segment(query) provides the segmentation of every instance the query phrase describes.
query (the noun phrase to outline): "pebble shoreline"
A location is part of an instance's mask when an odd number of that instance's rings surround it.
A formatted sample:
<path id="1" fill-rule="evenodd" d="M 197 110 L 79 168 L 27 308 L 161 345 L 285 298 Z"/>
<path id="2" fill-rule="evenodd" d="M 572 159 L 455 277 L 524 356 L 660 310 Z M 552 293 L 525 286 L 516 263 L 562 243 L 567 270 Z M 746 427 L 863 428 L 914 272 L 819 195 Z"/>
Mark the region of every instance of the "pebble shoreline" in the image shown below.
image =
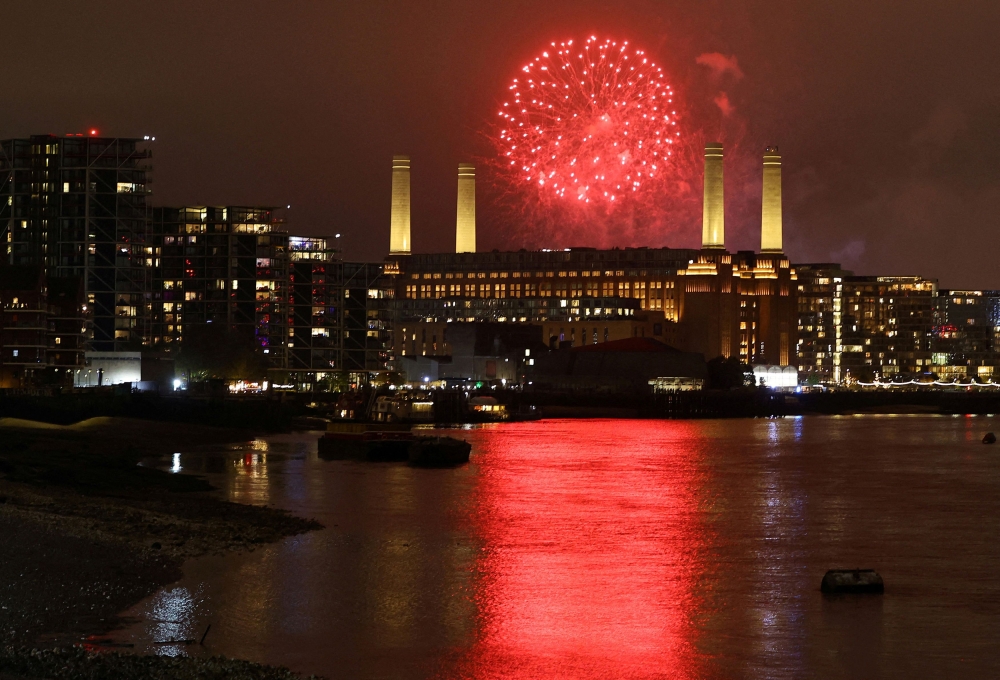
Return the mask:
<path id="1" fill-rule="evenodd" d="M 44 649 L 46 650 L 6 647 L 0 649 L 0 680 L 27 678 L 58 678 L 62 680 L 134 680 L 138 678 L 154 680 L 297 680 L 303 678 L 282 667 L 267 666 L 220 656 L 201 658 L 132 655 L 114 652 L 94 653 L 78 648 Z"/>
<path id="2" fill-rule="evenodd" d="M 248 551 L 286 537 L 322 527 L 318 523 L 271 508 L 230 503 L 203 491 L 178 492 L 157 485 L 158 477 L 144 473 L 142 488 L 119 487 L 97 490 L 41 481 L 16 481 L 0 478 L 0 645 L 0 680 L 151 678 L 287 679 L 300 677 L 285 669 L 227 658 L 144 656 L 120 652 L 92 651 L 85 642 L 120 625 L 119 613 L 181 576 L 183 559 L 194 556 Z M 58 432 L 64 439 L 38 440 L 36 459 L 43 466 L 48 449 L 63 454 L 79 445 L 79 437 Z M 9 462 L 27 454 L 4 451 L 5 432 L 0 431 L 0 474 L 15 468 Z M 97 432 L 101 443 L 109 441 Z"/>

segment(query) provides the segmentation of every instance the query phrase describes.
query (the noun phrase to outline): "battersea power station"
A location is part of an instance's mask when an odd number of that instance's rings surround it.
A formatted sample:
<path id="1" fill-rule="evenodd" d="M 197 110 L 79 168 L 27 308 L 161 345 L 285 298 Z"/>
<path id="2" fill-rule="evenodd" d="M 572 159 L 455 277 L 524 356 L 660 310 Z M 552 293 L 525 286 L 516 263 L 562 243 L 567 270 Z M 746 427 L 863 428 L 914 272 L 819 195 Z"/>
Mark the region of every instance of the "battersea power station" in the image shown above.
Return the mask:
<path id="1" fill-rule="evenodd" d="M 721 356 L 752 365 L 755 380 L 768 386 L 926 384 L 957 387 L 995 381 L 1000 374 L 1000 290 L 940 289 L 936 280 L 914 275 L 856 275 L 834 262 L 799 263 L 793 268 L 783 252 L 781 158 L 776 147 L 764 151 L 760 251 L 726 251 L 722 144 L 705 146 L 702 243 L 699 249 L 647 248 L 477 252 L 476 168 L 462 163 L 457 170 L 455 253 L 411 254 L 409 158 L 392 159 L 391 252 L 379 262 L 344 261 L 332 239 L 291 234 L 280 210 L 266 205 L 150 205 L 151 139 L 102 137 L 94 131 L 64 136 L 40 135 L 0 142 L 0 388 L 143 383 L 143 390 L 201 380 L 200 361 L 216 360 L 215 376 L 251 383 L 266 376 L 273 389 L 307 391 L 402 379 L 407 383 L 513 381 L 540 391 L 661 390 L 696 388 L 712 373 L 717 384 L 731 379 L 730 367 L 705 364 Z M 229 357 L 254 357 L 226 363 L 211 350 L 227 344 Z"/>
<path id="2" fill-rule="evenodd" d="M 532 345 L 556 349 L 585 349 L 590 345 L 633 339 L 631 347 L 655 343 L 708 358 L 733 356 L 750 365 L 788 366 L 795 363 L 797 336 L 796 274 L 782 248 L 781 158 L 777 148 L 768 148 L 763 155 L 763 186 L 760 251 L 727 251 L 725 244 L 723 173 L 724 145 L 710 142 L 705 149 L 702 249 L 644 248 L 607 249 L 577 248 L 556 251 L 476 252 L 475 168 L 466 164 L 459 165 L 455 253 L 414 254 L 410 252 L 410 162 L 408 157 L 394 157 L 392 169 L 391 251 L 384 272 L 392 277 L 395 312 L 391 331 L 394 356 L 409 377 L 440 377 L 443 371 L 434 362 L 458 353 L 457 345 L 518 345 L 530 358 Z M 494 377 L 505 375 L 504 366 L 499 366 Z M 474 337 L 485 329 L 490 338 Z"/>

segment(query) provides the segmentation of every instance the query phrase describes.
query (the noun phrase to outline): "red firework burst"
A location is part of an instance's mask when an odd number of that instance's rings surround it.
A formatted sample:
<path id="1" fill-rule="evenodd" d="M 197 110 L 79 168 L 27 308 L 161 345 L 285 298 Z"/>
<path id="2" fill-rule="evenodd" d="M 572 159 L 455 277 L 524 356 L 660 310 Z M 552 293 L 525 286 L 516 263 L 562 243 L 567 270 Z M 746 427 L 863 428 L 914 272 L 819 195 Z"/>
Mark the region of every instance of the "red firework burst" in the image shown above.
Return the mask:
<path id="1" fill-rule="evenodd" d="M 504 119 L 496 141 L 507 179 L 524 188 L 532 187 L 546 203 L 554 199 L 602 205 L 606 210 L 653 194 L 665 179 L 678 137 L 674 95 L 659 66 L 627 42 L 599 41 L 593 36 L 578 45 L 571 41 L 553 44 L 523 68 L 524 75 L 514 80 L 510 87 L 513 101 L 504 103 L 499 115 Z"/>

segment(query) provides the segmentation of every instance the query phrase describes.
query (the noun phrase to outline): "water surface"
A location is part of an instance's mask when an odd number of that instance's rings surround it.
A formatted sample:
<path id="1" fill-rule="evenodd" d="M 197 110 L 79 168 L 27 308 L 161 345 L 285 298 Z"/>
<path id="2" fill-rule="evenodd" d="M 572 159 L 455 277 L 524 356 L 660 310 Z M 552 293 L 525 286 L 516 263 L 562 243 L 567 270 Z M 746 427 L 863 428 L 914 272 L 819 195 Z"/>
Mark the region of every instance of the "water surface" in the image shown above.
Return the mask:
<path id="1" fill-rule="evenodd" d="M 138 622 L 118 635 L 149 652 L 226 654 L 336 678 L 825 678 L 999 677 L 1000 661 L 994 642 L 1000 621 L 1000 448 L 981 445 L 983 432 L 1000 429 L 997 419 L 926 416 L 868 416 L 754 420 L 677 421 L 571 420 L 507 424 L 449 432 L 473 442 L 472 463 L 452 470 L 415 470 L 405 466 L 318 459 L 315 433 L 270 437 L 239 450 L 184 453 L 167 462 L 175 470 L 204 473 L 232 501 L 272 505 L 320 520 L 327 528 L 242 554 L 187 561 L 184 578 L 131 609 Z M 826 597 L 817 588 L 826 568 L 876 567 L 887 581 L 884 597 Z M 205 648 L 152 645 L 154 641 L 199 637 L 212 624 Z"/>

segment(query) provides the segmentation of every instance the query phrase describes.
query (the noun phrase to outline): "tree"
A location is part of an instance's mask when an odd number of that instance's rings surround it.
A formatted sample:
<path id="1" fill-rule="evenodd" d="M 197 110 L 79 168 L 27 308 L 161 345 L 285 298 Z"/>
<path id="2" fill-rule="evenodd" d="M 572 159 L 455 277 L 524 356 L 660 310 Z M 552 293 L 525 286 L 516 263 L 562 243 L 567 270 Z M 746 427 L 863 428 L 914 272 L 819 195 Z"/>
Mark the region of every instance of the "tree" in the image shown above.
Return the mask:
<path id="1" fill-rule="evenodd" d="M 708 388 L 713 389 L 721 389 L 726 390 L 742 387 L 747 384 L 747 375 L 752 380 L 752 370 L 748 365 L 741 363 L 737 357 L 733 356 L 726 358 L 721 355 L 707 362 L 708 376 Z"/>

